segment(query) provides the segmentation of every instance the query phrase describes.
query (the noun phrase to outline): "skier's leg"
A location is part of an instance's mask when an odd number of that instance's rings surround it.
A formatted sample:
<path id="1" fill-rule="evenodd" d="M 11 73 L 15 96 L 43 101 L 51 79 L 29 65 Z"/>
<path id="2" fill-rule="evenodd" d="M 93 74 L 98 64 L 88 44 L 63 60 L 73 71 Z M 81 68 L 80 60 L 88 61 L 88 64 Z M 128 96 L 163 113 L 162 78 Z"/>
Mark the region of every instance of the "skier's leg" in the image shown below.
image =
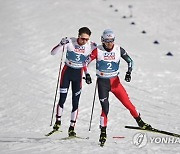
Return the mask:
<path id="1" fill-rule="evenodd" d="M 111 87 L 111 91 L 121 102 L 130 112 L 133 117 L 135 118 L 139 116 L 139 114 L 136 109 L 134 105 L 131 102 L 126 91 L 120 82 L 118 77 L 110 79 Z"/>
<path id="2" fill-rule="evenodd" d="M 108 118 L 107 117 L 109 110 L 109 100 L 108 102 L 109 96 L 110 84 L 109 79 L 105 79 L 99 78 L 97 79 L 98 87 L 98 92 L 99 100 L 101 104 L 102 110 L 100 118 L 100 127 L 106 127 L 107 125 Z"/>
<path id="3" fill-rule="evenodd" d="M 69 87 L 70 84 L 69 75 L 68 67 L 65 65 L 63 69 L 61 74 L 60 87 L 60 96 L 59 101 L 57 105 L 56 115 L 56 119 L 57 121 L 61 121 L 61 117 L 63 112 L 63 108 L 65 101 L 66 100 Z"/>
<path id="4" fill-rule="evenodd" d="M 116 78 L 111 79 L 111 90 L 112 92 L 122 103 L 130 112 L 133 117 L 134 117 L 136 121 L 139 126 L 145 129 L 150 129 L 152 128 L 151 125 L 150 125 L 146 123 L 141 119 L 140 115 L 137 111 L 135 107 L 131 102 L 126 91 L 120 82 L 118 77 Z"/>
<path id="5" fill-rule="evenodd" d="M 109 96 L 110 84 L 109 79 L 102 79 L 98 78 L 97 80 L 98 86 L 98 94 L 102 109 L 101 115 L 100 118 L 100 128 L 101 132 L 100 135 L 99 142 L 101 142 L 101 144 L 104 144 L 106 140 L 107 135 L 106 134 L 106 130 L 108 118 L 107 115 L 108 117 L 109 107 L 109 100 L 108 102 Z"/>
<path id="6" fill-rule="evenodd" d="M 82 69 L 76 69 L 78 70 L 74 70 L 73 73 L 74 75 L 72 79 L 72 108 L 71 117 L 70 126 L 68 131 L 68 135 L 71 136 L 76 136 L 76 134 L 74 130 L 75 125 L 78 115 L 78 111 L 79 101 L 81 93 L 82 83 Z"/>

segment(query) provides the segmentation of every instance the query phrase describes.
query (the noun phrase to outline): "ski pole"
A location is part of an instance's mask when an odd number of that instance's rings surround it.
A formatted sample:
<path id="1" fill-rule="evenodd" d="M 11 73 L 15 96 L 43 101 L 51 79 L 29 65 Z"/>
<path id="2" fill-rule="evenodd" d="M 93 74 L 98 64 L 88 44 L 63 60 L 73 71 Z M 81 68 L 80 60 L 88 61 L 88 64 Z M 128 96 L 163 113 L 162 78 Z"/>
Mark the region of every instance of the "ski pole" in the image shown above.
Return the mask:
<path id="1" fill-rule="evenodd" d="M 65 47 L 63 45 L 63 49 L 61 57 L 59 70 L 57 82 L 57 84 L 56 88 L 54 101 L 52 114 L 51 119 L 50 126 L 52 126 L 52 124 L 54 112 L 56 100 L 58 88 L 59 86 L 60 75 L 61 71 L 62 62 L 64 50 Z"/>
<path id="2" fill-rule="evenodd" d="M 94 107 L 95 100 L 96 94 L 97 85 L 97 81 L 96 80 L 95 90 L 94 91 L 94 95 L 92 107 L 91 116 L 90 121 L 89 130 L 90 132 L 91 127 L 92 119 Z"/>

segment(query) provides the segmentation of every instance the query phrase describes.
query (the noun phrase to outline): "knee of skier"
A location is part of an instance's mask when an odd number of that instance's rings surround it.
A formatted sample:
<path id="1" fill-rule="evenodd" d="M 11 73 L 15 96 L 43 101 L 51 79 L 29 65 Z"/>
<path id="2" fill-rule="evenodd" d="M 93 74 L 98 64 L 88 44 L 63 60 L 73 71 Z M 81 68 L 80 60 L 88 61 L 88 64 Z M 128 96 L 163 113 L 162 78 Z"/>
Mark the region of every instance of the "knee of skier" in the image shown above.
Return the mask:
<path id="1" fill-rule="evenodd" d="M 107 98 L 102 98 L 104 99 L 100 99 L 101 106 L 102 108 L 102 112 L 106 115 L 108 115 L 109 109 L 109 102 Z"/>

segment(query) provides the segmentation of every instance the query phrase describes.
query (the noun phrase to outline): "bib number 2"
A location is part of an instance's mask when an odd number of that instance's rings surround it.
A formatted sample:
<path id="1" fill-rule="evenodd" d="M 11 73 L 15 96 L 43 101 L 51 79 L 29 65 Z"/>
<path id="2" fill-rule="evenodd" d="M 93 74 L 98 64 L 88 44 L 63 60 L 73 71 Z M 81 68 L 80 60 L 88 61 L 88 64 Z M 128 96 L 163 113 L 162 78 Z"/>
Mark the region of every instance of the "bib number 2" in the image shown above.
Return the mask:
<path id="1" fill-rule="evenodd" d="M 107 68 L 108 70 L 112 69 L 112 64 L 111 63 L 107 63 Z"/>

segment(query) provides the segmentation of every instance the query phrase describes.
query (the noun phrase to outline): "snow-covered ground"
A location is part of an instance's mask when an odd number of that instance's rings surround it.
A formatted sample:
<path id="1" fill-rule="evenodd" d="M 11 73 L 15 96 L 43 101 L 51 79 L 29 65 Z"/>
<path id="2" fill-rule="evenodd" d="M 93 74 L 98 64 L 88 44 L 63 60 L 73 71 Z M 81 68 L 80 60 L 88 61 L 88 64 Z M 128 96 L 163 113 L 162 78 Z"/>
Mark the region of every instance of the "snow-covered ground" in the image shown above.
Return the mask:
<path id="1" fill-rule="evenodd" d="M 89 137 L 89 140 L 76 139 L 72 140 L 58 140 L 66 136 L 69 124 L 71 107 L 71 92 L 69 92 L 65 107 L 61 128 L 63 132 L 49 137 L 43 136 L 51 130 L 50 123 L 60 60 L 60 55 L 51 56 L 50 51 L 60 40 L 63 36 L 77 36 L 77 30 L 83 26 L 88 26 L 92 31 L 92 35 L 91 39 L 99 44 L 102 31 L 107 28 L 113 29 L 116 35 L 116 43 L 120 43 L 128 52 L 134 61 L 135 65 L 132 75 L 132 80 L 129 84 L 124 81 L 124 76 L 127 69 L 127 65 L 123 60 L 121 63 L 121 71 L 120 75 L 121 81 L 125 87 L 133 103 L 141 114 L 143 119 L 154 127 L 165 130 L 180 133 L 179 115 L 180 109 L 180 100 L 179 96 L 180 84 L 180 43 L 178 42 L 180 38 L 180 31 L 179 27 L 180 19 L 179 13 L 180 1 L 176 0 L 171 1 L 167 0 L 89 0 L 14 0 L 0 0 L 0 86 L 0 154 L 22 154 L 26 153 L 59 154 L 59 153 L 88 154 L 96 153 L 101 154 L 119 154 L 146 153 L 150 154 L 155 153 L 164 153 L 171 154 L 180 153 L 180 143 L 159 143 L 158 137 L 164 138 L 168 136 L 158 134 L 146 133 L 148 142 L 145 146 L 140 148 L 133 144 L 134 139 L 133 136 L 142 131 L 129 130 L 124 128 L 125 125 L 137 125 L 135 121 L 121 103 L 112 95 L 110 95 L 110 107 L 108 128 L 107 130 L 108 136 L 106 144 L 102 149 L 98 144 L 99 134 L 99 118 L 101 110 L 97 96 L 96 98 L 91 131 L 88 131 L 93 97 L 96 78 L 95 75 L 95 63 L 92 63 L 89 68 L 94 84 L 88 85 L 83 82 L 83 87 L 79 109 L 79 115 L 76 127 L 76 133 L 80 136 L 85 137 Z M 132 6 L 133 17 L 129 19 L 130 11 L 129 5 Z M 157 137 L 156 142 L 152 143 L 149 140 L 153 137 Z M 113 136 L 123 136 L 126 138 L 120 139 L 114 139 Z M 166 56 L 167 52 L 172 52 L 173 56 Z M 160 44 L 153 44 L 156 39 Z M 145 34 L 141 33 L 144 29 L 147 33 Z M 124 16 L 128 18 L 121 18 Z"/>

